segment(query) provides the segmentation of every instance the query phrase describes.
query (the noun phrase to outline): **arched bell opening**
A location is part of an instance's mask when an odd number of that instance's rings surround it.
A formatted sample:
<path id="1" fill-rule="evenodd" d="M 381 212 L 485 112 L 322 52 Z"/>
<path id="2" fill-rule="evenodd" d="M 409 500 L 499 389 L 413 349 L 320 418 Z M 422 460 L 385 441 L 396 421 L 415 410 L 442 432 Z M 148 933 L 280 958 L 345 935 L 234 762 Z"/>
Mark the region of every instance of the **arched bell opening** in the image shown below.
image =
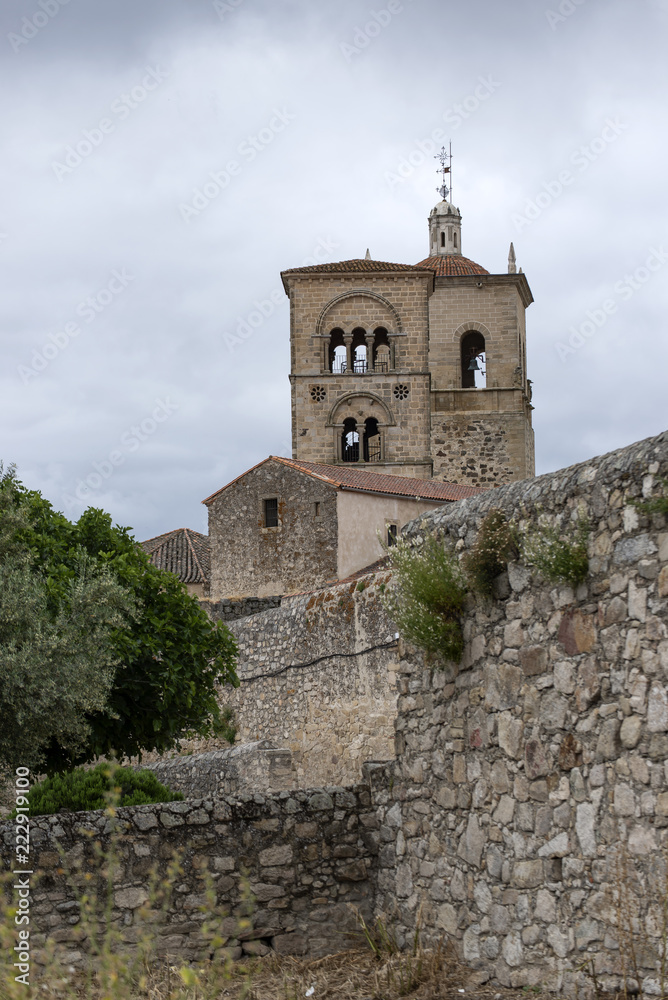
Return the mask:
<path id="1" fill-rule="evenodd" d="M 358 462 L 360 449 L 359 446 L 359 434 L 357 430 L 357 421 L 353 418 L 347 418 L 344 422 L 341 440 L 341 458 L 343 462 Z"/>
<path id="2" fill-rule="evenodd" d="M 377 418 L 370 417 L 365 420 L 364 429 L 363 456 L 365 462 L 377 462 L 381 461 L 381 436 Z"/>
<path id="3" fill-rule="evenodd" d="M 339 328 L 335 328 L 330 333 L 328 358 L 329 362 L 328 366 L 331 373 L 342 373 L 346 371 L 346 349 L 344 341 L 344 334 L 343 330 Z"/>
<path id="4" fill-rule="evenodd" d="M 368 363 L 366 337 L 366 331 L 359 327 L 353 330 L 351 347 L 353 370 L 356 373 L 365 373 L 368 369 Z"/>
<path id="5" fill-rule="evenodd" d="M 462 388 L 486 388 L 486 367 L 485 338 L 479 331 L 469 331 L 461 338 L 461 360 Z"/>
<path id="6" fill-rule="evenodd" d="M 387 372 L 390 368 L 390 362 L 391 352 L 388 332 L 385 327 L 378 327 L 374 331 L 373 357 L 372 362 L 374 371 Z"/>

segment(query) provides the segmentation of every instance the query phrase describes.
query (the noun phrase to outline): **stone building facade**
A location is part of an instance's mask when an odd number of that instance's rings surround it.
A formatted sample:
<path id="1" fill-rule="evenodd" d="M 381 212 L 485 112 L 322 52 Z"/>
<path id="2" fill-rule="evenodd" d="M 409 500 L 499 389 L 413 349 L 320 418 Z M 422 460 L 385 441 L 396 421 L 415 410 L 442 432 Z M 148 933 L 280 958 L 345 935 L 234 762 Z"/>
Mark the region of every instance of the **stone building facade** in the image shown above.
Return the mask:
<path id="1" fill-rule="evenodd" d="M 527 378 L 525 310 L 533 300 L 525 275 L 516 272 L 512 247 L 506 274 L 492 274 L 461 254 L 461 214 L 452 204 L 444 200 L 433 209 L 429 218 L 430 256 L 415 266 L 361 259 L 287 270 L 281 274 L 291 307 L 291 367 L 293 458 L 325 464 L 352 464 L 402 476 L 440 479 L 490 486 L 534 476 L 534 441 L 531 423 L 531 388 Z"/>
<path id="2" fill-rule="evenodd" d="M 307 590 L 350 576 L 383 557 L 383 541 L 391 541 L 408 521 L 445 503 L 481 492 L 475 487 L 385 475 L 348 466 L 329 466 L 271 456 L 202 502 L 208 506 L 212 564 L 210 593 L 212 601 L 253 596 L 260 598 Z"/>

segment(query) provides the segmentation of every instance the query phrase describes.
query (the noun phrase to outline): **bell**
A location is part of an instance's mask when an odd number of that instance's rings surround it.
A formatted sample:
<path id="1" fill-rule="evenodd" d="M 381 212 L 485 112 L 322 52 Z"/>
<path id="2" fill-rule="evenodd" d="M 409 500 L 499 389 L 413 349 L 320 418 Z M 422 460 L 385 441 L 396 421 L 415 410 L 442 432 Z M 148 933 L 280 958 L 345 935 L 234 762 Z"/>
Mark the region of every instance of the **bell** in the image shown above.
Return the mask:
<path id="1" fill-rule="evenodd" d="M 468 371 L 475 371 L 482 370 L 478 362 L 478 359 L 475 355 L 471 360 L 468 367 Z"/>

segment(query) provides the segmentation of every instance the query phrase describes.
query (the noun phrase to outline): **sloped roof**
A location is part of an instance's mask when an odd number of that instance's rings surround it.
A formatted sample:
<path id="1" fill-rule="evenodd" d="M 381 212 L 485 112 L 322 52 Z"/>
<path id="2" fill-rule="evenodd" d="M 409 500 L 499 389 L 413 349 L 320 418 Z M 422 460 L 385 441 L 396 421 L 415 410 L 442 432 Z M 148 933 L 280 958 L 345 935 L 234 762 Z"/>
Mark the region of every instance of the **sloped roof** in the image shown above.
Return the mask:
<path id="1" fill-rule="evenodd" d="M 418 263 L 415 268 L 432 270 L 436 276 L 485 275 L 491 273 L 470 259 L 458 254 L 444 254 L 431 256 Z"/>
<path id="2" fill-rule="evenodd" d="M 210 544 L 208 536 L 187 528 L 181 528 L 155 537 L 140 543 L 152 563 L 159 569 L 171 572 L 184 583 L 208 583 L 210 576 Z"/>
<path id="3" fill-rule="evenodd" d="M 355 272 L 419 271 L 424 269 L 418 266 L 378 261 L 364 258 L 362 259 L 354 259 L 337 262 L 332 262 L 289 269 L 281 272 L 282 276 L 286 275 L 304 273 L 330 273 Z"/>
<path id="4" fill-rule="evenodd" d="M 382 474 L 351 467 L 345 465 L 337 466 L 294 460 L 276 456 L 270 456 L 201 502 L 207 505 L 231 486 L 262 465 L 270 461 L 278 462 L 326 483 L 337 489 L 360 492 L 383 494 L 390 496 L 431 500 L 442 503 L 462 499 L 485 492 L 485 488 L 450 483 L 433 479 L 419 479 Z"/>

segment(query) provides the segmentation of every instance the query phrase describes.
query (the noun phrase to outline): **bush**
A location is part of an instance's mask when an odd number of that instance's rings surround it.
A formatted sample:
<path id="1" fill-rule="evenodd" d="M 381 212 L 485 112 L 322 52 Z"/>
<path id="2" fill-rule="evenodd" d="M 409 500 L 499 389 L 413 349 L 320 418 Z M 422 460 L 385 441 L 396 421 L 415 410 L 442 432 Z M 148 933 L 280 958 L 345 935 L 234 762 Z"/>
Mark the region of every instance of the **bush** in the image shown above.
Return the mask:
<path id="1" fill-rule="evenodd" d="M 580 518 L 575 528 L 566 536 L 561 535 L 558 529 L 544 525 L 527 529 L 522 539 L 522 555 L 527 565 L 534 566 L 549 582 L 564 583 L 576 587 L 586 579 L 589 567 L 587 545 L 590 527 L 586 519 Z"/>
<path id="2" fill-rule="evenodd" d="M 474 546 L 462 559 L 463 568 L 472 589 L 485 596 L 492 596 L 494 582 L 498 576 L 506 570 L 509 559 L 517 555 L 517 546 L 515 536 L 502 511 L 495 508 L 488 513 L 482 523 Z"/>
<path id="3" fill-rule="evenodd" d="M 115 788 L 121 789 L 114 800 L 114 805 L 127 806 L 182 800 L 184 796 L 162 785 L 151 771 L 135 771 L 130 768 L 101 763 L 93 769 L 87 770 L 80 768 L 48 777 L 31 788 L 28 794 L 30 816 L 58 813 L 62 810 L 75 812 L 102 809 L 106 807 Z"/>
<path id="4" fill-rule="evenodd" d="M 460 661 L 463 649 L 463 640 L 460 619 L 464 604 L 466 592 L 457 561 L 446 549 L 443 541 L 434 536 L 428 536 L 420 549 L 413 548 L 404 539 L 400 540 L 387 552 L 394 572 L 393 586 L 383 598 L 383 603 L 405 637 L 416 645 L 447 660 Z"/>

